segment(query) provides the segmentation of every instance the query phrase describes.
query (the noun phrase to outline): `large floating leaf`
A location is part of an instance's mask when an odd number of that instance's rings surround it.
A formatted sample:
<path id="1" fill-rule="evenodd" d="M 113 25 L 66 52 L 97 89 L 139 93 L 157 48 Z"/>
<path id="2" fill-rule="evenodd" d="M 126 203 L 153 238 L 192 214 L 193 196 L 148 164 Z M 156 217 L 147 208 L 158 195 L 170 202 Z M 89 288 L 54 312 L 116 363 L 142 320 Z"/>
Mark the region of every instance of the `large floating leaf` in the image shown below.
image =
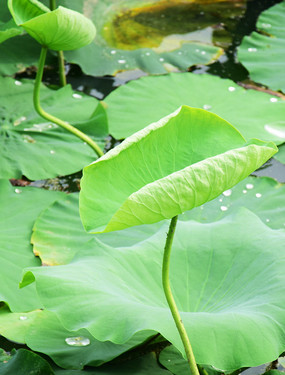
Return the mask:
<path id="1" fill-rule="evenodd" d="M 72 10 L 60 6 L 56 9 L 52 11 L 37 0 L 8 0 L 8 7 L 17 25 L 21 26 L 34 38 L 42 45 L 54 50 L 71 50 L 79 48 L 91 43 L 95 36 L 96 32 L 95 26 L 93 24 L 90 20 L 81 14 Z"/>
<path id="2" fill-rule="evenodd" d="M 70 0 L 63 0 L 65 6 L 81 11 L 90 16 L 97 28 L 98 34 L 93 43 L 77 51 L 66 53 L 67 60 L 79 64 L 85 73 L 95 75 L 114 74 L 119 71 L 139 68 L 144 71 L 155 74 L 162 73 L 173 70 L 185 70 L 195 64 L 207 64 L 217 59 L 222 54 L 222 49 L 210 44 L 215 43 L 222 46 L 228 46 L 230 39 L 228 31 L 234 29 L 239 17 L 244 12 L 244 1 L 234 2 L 230 1 L 214 2 L 206 5 L 200 2 L 169 0 L 154 0 L 148 1 L 134 0 L 106 0 L 94 2 L 83 0 L 75 2 Z M 217 30 L 217 22 L 222 26 Z"/>
<path id="3" fill-rule="evenodd" d="M 272 143 L 267 144 L 258 140 L 254 140 L 246 145 L 242 136 L 237 130 L 224 120 L 213 114 L 203 110 L 183 106 L 175 112 L 126 139 L 123 143 L 107 153 L 96 162 L 85 168 L 81 186 L 80 214 L 84 227 L 91 232 L 106 232 L 123 229 L 136 225 L 155 223 L 161 220 L 170 218 L 185 211 L 189 210 L 217 197 L 225 190 L 232 187 L 260 166 L 276 152 L 276 146 Z"/>
<path id="4" fill-rule="evenodd" d="M 264 84 L 275 90 L 280 90 L 285 91 L 285 77 L 284 73 L 285 69 L 285 52 L 284 48 L 285 38 L 285 2 L 284 0 L 280 3 L 263 12 L 259 18 L 257 24 L 257 30 L 260 32 L 254 32 L 249 36 L 244 37 L 238 52 L 238 57 L 248 70 L 252 79 L 257 82 Z"/>
<path id="5" fill-rule="evenodd" d="M 120 139 L 126 137 L 175 110 L 179 106 L 184 104 L 194 107 L 203 108 L 217 114 L 234 125 L 243 134 L 246 139 L 257 138 L 274 141 L 278 144 L 285 142 L 285 125 L 284 121 L 285 101 L 280 98 L 254 90 L 247 90 L 239 86 L 230 80 L 208 75 L 200 75 L 188 73 L 172 74 L 159 77 L 144 77 L 120 87 L 110 94 L 105 100 L 107 105 L 110 132 L 115 138 Z"/>
<path id="6" fill-rule="evenodd" d="M 285 349 L 285 308 L 285 261 L 284 248 L 285 234 L 284 230 L 273 230 L 264 224 L 252 213 L 244 209 L 235 216 L 228 216 L 222 220 L 211 224 L 201 224 L 194 221 L 188 222 L 179 222 L 173 246 L 171 280 L 174 295 L 184 323 L 192 343 L 197 362 L 201 364 L 210 364 L 224 370 L 232 370 L 242 367 L 254 366 L 273 360 Z M 183 347 L 164 296 L 161 281 L 161 265 L 167 225 L 149 240 L 129 248 L 113 249 L 96 241 L 88 243 L 89 254 L 85 251 L 71 263 L 63 266 L 34 268 L 24 276 L 24 285 L 35 279 L 40 298 L 47 309 L 52 309 L 68 329 L 76 330 L 84 327 L 95 337 L 100 340 L 109 340 L 119 343 L 125 342 L 136 332 L 148 329 L 157 330 L 183 353 Z"/>
<path id="7" fill-rule="evenodd" d="M 1 208 L 0 241 L 0 283 L 1 287 L 0 296 L 0 301 L 5 301 L 13 311 L 27 311 L 42 307 L 41 306 L 34 289 L 30 287 L 25 290 L 19 290 L 19 283 L 23 268 L 31 266 L 36 266 L 40 265 L 40 261 L 33 255 L 30 239 L 33 223 L 41 211 L 56 200 L 61 198 L 64 194 L 60 192 L 55 192 L 43 190 L 35 188 L 18 188 L 12 187 L 8 181 L 0 180 L 0 204 Z"/>
<path id="8" fill-rule="evenodd" d="M 25 349 L 20 349 L 18 350 L 13 350 L 11 354 L 12 354 L 11 358 L 5 363 L 0 363 L 0 375 L 55 375 L 49 363 L 44 359 L 37 354 L 32 352 Z"/>
<path id="9" fill-rule="evenodd" d="M 69 331 L 62 325 L 54 313 L 47 311 L 38 310 L 26 313 L 11 313 L 8 308 L 4 306 L 0 310 L 0 334 L 10 340 L 20 343 L 27 344 L 31 349 L 45 354 L 52 358 L 55 363 L 64 368 L 81 369 L 86 365 L 93 365 L 97 366 L 110 360 L 142 342 L 153 334 L 151 331 L 143 332 L 136 335 L 124 345 L 119 345 L 109 342 L 101 342 L 95 339 L 85 328 L 78 331 Z"/>
<path id="10" fill-rule="evenodd" d="M 216 199 L 179 216 L 179 220 L 186 220 L 193 219 L 203 223 L 219 220 L 239 207 L 246 207 L 259 216 L 262 221 L 272 228 L 284 228 L 285 220 L 285 186 L 278 183 L 273 179 L 265 177 L 260 178 L 248 177 L 237 185 L 232 189 L 227 191 Z M 74 256 L 84 245 L 88 241 L 95 236 L 84 231 L 79 215 L 79 209 L 78 194 L 69 194 L 63 199 L 59 200 L 42 212 L 35 222 L 31 241 L 33 244 L 35 254 L 39 256 L 44 264 L 52 265 L 65 264 L 71 261 Z M 106 244 L 116 247 L 127 247 L 145 240 L 155 234 L 157 230 L 161 227 L 162 223 L 158 223 L 154 225 L 144 225 L 130 228 L 116 233 L 115 235 L 111 233 L 97 234 L 96 237 Z"/>
<path id="11" fill-rule="evenodd" d="M 95 152 L 78 138 L 65 130 L 43 119 L 34 111 L 32 98 L 33 92 L 33 84 L 27 81 L 20 82 L 9 78 L 0 78 L 0 82 L 2 89 L 0 107 L 0 133 L 1 151 L 0 178 L 20 178 L 23 174 L 31 180 L 46 178 L 73 173 L 79 170 L 97 158 Z M 107 132 L 105 112 L 103 108 L 96 99 L 73 92 L 69 85 L 57 91 L 50 90 L 42 86 L 41 94 L 43 107 L 49 112 L 68 121 L 98 141 L 103 146 Z"/>
<path id="12" fill-rule="evenodd" d="M 4 42 L 6 40 L 22 33 L 22 30 L 18 27 L 17 26 L 13 20 L 11 20 L 5 23 L 1 22 L 1 19 L 0 22 L 0 43 Z"/>

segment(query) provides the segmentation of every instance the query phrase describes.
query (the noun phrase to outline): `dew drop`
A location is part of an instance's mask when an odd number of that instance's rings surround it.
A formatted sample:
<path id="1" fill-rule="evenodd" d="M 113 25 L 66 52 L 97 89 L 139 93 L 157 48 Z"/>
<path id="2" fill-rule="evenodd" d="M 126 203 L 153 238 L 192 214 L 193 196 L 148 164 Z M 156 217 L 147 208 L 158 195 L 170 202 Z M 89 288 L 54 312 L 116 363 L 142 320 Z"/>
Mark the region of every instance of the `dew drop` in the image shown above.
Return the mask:
<path id="1" fill-rule="evenodd" d="M 22 190 L 17 188 L 15 189 L 15 193 L 19 194 L 22 193 Z"/>
<path id="2" fill-rule="evenodd" d="M 257 50 L 257 48 L 253 47 L 249 47 L 248 50 L 248 52 L 256 52 Z"/>
<path id="3" fill-rule="evenodd" d="M 121 59 L 117 61 L 119 62 L 118 63 L 122 64 L 126 63 L 126 60 L 122 59 Z"/>
<path id="4" fill-rule="evenodd" d="M 150 52 L 146 52 L 146 56 L 150 56 Z"/>
<path id="5" fill-rule="evenodd" d="M 202 206 L 201 204 L 200 209 L 203 210 L 204 208 L 203 204 Z"/>
<path id="6" fill-rule="evenodd" d="M 236 88 L 231 86 L 229 88 L 228 86 L 228 91 L 232 92 L 236 90 Z"/>
<path id="7" fill-rule="evenodd" d="M 272 25 L 268 23 L 262 23 L 262 27 L 267 29 L 272 27 Z"/>
<path id="8" fill-rule="evenodd" d="M 74 97 L 72 98 L 81 99 L 82 97 L 82 95 L 74 93 L 72 96 Z"/>
<path id="9" fill-rule="evenodd" d="M 270 222 L 270 219 L 266 219 L 266 222 Z"/>
<path id="10" fill-rule="evenodd" d="M 227 211 L 228 209 L 228 207 L 226 206 L 222 206 L 220 207 L 221 211 Z"/>
<path id="11" fill-rule="evenodd" d="M 219 202 L 222 202 L 224 200 L 221 198 L 220 197 Z"/>
<path id="12" fill-rule="evenodd" d="M 14 82 L 16 86 L 21 86 L 22 84 L 22 82 L 17 80 L 14 81 L 16 82 Z"/>
<path id="13" fill-rule="evenodd" d="M 242 192 L 244 193 L 242 194 L 246 194 L 247 192 L 248 191 L 244 189 Z"/>
<path id="14" fill-rule="evenodd" d="M 247 185 L 246 183 L 246 187 L 249 191 L 250 190 L 254 188 L 254 185 L 250 183 L 248 183 Z"/>
<path id="15" fill-rule="evenodd" d="M 55 151 L 54 150 L 50 150 L 50 154 L 55 154 Z"/>
<path id="16" fill-rule="evenodd" d="M 28 319 L 27 316 L 21 316 L 18 318 L 22 321 L 24 321 Z"/>
<path id="17" fill-rule="evenodd" d="M 178 55 L 182 55 L 182 51 L 178 51 Z"/>
<path id="18" fill-rule="evenodd" d="M 232 190 L 230 189 L 223 192 L 224 197 L 225 196 L 230 196 L 232 194 Z"/>
<path id="19" fill-rule="evenodd" d="M 115 54 L 118 52 L 115 50 L 111 50 L 110 53 L 114 55 Z"/>
<path id="20" fill-rule="evenodd" d="M 68 345 L 73 346 L 86 346 L 90 344 L 90 339 L 82 336 L 77 336 L 79 337 L 69 337 L 65 339 L 65 341 Z"/>
<path id="21" fill-rule="evenodd" d="M 260 193 L 256 193 L 256 197 L 259 198 L 263 195 Z"/>
<path id="22" fill-rule="evenodd" d="M 200 52 L 200 50 L 199 49 L 195 49 L 195 52 Z"/>
<path id="23" fill-rule="evenodd" d="M 168 362 L 171 362 L 170 358 L 169 360 L 168 358 Z"/>
<path id="24" fill-rule="evenodd" d="M 205 104 L 203 105 L 203 109 L 208 110 L 209 110 L 213 107 L 211 105 Z"/>
<path id="25" fill-rule="evenodd" d="M 204 55 L 207 53 L 205 51 L 201 51 L 201 54 Z"/>
<path id="26" fill-rule="evenodd" d="M 164 58 L 159 58 L 159 61 L 163 62 L 164 60 Z"/>
<path id="27" fill-rule="evenodd" d="M 279 100 L 275 97 L 271 97 L 273 98 L 270 98 L 270 102 L 276 102 Z"/>

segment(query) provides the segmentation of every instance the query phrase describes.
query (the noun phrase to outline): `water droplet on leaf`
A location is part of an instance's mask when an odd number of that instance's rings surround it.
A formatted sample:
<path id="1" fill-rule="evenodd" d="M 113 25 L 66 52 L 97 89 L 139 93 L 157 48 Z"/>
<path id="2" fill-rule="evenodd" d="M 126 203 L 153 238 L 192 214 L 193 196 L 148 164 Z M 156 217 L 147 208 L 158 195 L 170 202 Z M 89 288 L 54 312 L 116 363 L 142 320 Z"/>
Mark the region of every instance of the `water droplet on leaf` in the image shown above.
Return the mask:
<path id="1" fill-rule="evenodd" d="M 231 86 L 228 88 L 228 91 L 232 92 L 236 90 L 236 88 Z"/>
<path id="2" fill-rule="evenodd" d="M 22 82 L 21 82 L 17 80 L 16 79 L 14 83 L 16 84 L 14 85 L 21 86 L 22 84 Z"/>
<path id="3" fill-rule="evenodd" d="M 271 99 L 270 97 L 270 102 L 276 102 L 279 100 L 277 98 L 273 97 Z"/>
<path id="4" fill-rule="evenodd" d="M 248 47 L 248 52 L 256 52 L 257 50 L 257 48 L 251 47 L 249 49 Z"/>
<path id="5" fill-rule="evenodd" d="M 226 206 L 222 206 L 220 207 L 221 211 L 227 211 L 228 209 L 228 207 Z"/>
<path id="6" fill-rule="evenodd" d="M 256 197 L 259 198 L 263 195 L 259 193 L 256 193 Z"/>
<path id="7" fill-rule="evenodd" d="M 81 99 L 82 97 L 82 95 L 74 93 L 72 96 L 74 97 L 72 98 Z"/>
<path id="8" fill-rule="evenodd" d="M 55 151 L 54 150 L 50 150 L 50 154 L 55 154 Z"/>
<path id="9" fill-rule="evenodd" d="M 247 185 L 246 183 L 246 188 L 249 189 L 249 190 L 254 188 L 254 185 L 249 183 Z"/>
<path id="10" fill-rule="evenodd" d="M 122 64 L 126 63 L 126 60 L 122 59 L 117 61 L 119 62 L 118 63 Z"/>
<path id="11" fill-rule="evenodd" d="M 15 189 L 15 193 L 19 194 L 22 193 L 22 190 L 21 190 L 17 188 Z"/>
<path id="12" fill-rule="evenodd" d="M 23 321 L 27 320 L 29 318 L 26 316 L 20 316 L 19 319 Z"/>
<path id="13" fill-rule="evenodd" d="M 203 109 L 208 110 L 212 108 L 212 106 L 207 104 L 204 104 L 203 107 Z"/>
<path id="14" fill-rule="evenodd" d="M 232 194 L 232 190 L 230 189 L 223 192 L 224 197 L 225 196 L 230 196 Z"/>
<path id="15" fill-rule="evenodd" d="M 79 337 L 70 337 L 65 339 L 65 341 L 68 345 L 73 346 L 86 346 L 90 344 L 90 339 L 82 336 L 77 336 Z"/>

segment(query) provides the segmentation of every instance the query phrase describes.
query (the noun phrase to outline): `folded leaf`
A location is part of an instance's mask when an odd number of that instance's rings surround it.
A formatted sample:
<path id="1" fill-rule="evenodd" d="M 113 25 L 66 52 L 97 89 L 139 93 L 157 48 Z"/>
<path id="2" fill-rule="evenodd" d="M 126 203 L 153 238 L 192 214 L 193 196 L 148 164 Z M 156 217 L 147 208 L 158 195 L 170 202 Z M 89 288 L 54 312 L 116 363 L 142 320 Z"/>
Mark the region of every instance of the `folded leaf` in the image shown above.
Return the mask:
<path id="1" fill-rule="evenodd" d="M 237 130 L 227 122 L 216 115 L 203 110 L 183 106 L 172 114 L 136 133 L 94 163 L 84 169 L 84 174 L 81 185 L 80 206 L 81 219 L 86 230 L 93 232 L 106 232 L 123 229 L 136 225 L 154 223 L 164 219 L 169 219 L 178 214 L 198 206 L 215 198 L 224 191 L 232 187 L 256 169 L 278 151 L 274 144 L 255 140 L 245 144 L 245 140 Z"/>
<path id="2" fill-rule="evenodd" d="M 94 39 L 96 32 L 94 24 L 87 18 L 81 14 L 72 10 L 60 6 L 56 10 L 51 11 L 37 0 L 9 0 L 8 5 L 11 13 L 16 23 L 21 26 L 34 38 L 42 45 L 53 50 L 71 50 L 83 47 L 88 44 Z"/>

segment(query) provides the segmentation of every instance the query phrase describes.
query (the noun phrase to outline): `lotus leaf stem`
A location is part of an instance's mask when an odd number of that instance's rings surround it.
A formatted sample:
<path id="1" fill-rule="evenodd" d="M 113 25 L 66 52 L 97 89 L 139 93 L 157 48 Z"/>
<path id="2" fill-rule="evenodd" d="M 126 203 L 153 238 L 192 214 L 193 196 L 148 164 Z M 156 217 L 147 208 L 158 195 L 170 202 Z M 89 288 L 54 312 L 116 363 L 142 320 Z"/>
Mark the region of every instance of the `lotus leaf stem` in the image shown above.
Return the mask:
<path id="1" fill-rule="evenodd" d="M 60 83 L 61 87 L 66 86 L 67 82 L 66 81 L 65 69 L 64 60 L 64 56 L 63 51 L 58 51 L 57 54 L 58 58 L 59 76 Z M 50 8 L 52 11 L 56 9 L 56 0 L 50 0 Z"/>
<path id="2" fill-rule="evenodd" d="M 162 270 L 162 280 L 164 292 L 170 309 L 177 328 L 184 346 L 185 351 L 189 365 L 190 369 L 190 373 L 193 375 L 200 375 L 195 359 L 191 344 L 185 328 L 179 313 L 178 309 L 171 291 L 169 276 L 170 260 L 171 250 L 176 227 L 178 216 L 174 216 L 171 220 L 164 250 Z"/>
<path id="3" fill-rule="evenodd" d="M 34 92 L 33 96 L 34 106 L 39 115 L 47 120 L 60 126 L 67 130 L 78 137 L 85 142 L 97 153 L 98 157 L 103 156 L 103 152 L 96 142 L 94 141 L 88 136 L 79 130 L 68 123 L 48 113 L 43 110 L 40 104 L 40 86 L 42 79 L 45 61 L 47 53 L 47 47 L 42 47 L 41 51 L 35 83 L 34 88 Z"/>

